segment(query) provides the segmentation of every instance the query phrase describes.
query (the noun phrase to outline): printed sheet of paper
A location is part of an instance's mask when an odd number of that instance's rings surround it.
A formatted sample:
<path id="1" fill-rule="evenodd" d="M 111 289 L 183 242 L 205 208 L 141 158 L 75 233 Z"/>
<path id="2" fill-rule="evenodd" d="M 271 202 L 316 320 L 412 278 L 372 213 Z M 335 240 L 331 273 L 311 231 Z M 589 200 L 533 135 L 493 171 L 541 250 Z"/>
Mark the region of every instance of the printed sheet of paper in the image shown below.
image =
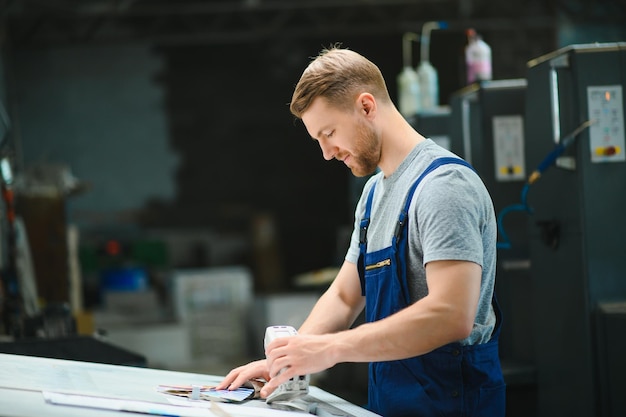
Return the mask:
<path id="1" fill-rule="evenodd" d="M 211 386 L 197 386 L 198 392 L 198 396 L 196 399 L 212 400 L 228 402 L 240 402 L 252 397 L 255 389 L 242 387 L 235 390 L 217 390 Z M 184 397 L 188 397 L 193 399 L 192 395 L 194 387 L 189 385 L 159 385 L 156 391 L 166 394 Z"/>

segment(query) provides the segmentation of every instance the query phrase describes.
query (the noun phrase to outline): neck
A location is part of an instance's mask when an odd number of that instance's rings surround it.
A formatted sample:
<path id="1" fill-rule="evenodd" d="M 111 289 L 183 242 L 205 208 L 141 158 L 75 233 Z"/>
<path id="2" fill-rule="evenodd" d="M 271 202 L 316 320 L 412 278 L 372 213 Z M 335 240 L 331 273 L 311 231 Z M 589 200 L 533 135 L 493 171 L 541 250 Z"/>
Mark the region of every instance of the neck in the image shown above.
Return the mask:
<path id="1" fill-rule="evenodd" d="M 382 142 L 381 159 L 378 166 L 382 170 L 385 177 L 389 177 L 398 167 L 407 156 L 415 147 L 416 145 L 425 140 L 425 138 L 415 130 L 397 110 L 394 108 L 389 110 L 390 114 L 386 119 L 386 123 L 382 128 Z"/>

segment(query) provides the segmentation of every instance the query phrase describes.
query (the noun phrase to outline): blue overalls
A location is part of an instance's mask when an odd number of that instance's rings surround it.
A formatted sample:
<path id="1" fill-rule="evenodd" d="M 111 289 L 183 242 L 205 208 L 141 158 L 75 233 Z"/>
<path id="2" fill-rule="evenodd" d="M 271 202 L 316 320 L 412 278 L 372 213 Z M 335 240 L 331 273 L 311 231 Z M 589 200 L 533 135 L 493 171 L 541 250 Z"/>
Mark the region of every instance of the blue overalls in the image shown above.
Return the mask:
<path id="1" fill-rule="evenodd" d="M 423 355 L 401 360 L 369 363 L 368 408 L 385 417 L 416 416 L 500 417 L 505 415 L 505 387 L 501 371 L 498 353 L 498 338 L 500 330 L 501 314 L 494 296 L 492 303 L 496 314 L 496 325 L 489 343 L 465 346 L 458 343 L 448 344 Z M 366 298 L 366 322 L 372 322 L 382 319 L 410 305 L 406 271 L 407 237 L 407 213 L 413 195 L 420 181 L 429 173 L 441 165 L 453 163 L 472 167 L 462 159 L 451 157 L 437 159 L 423 172 L 410 188 L 393 237 L 391 246 L 367 254 L 367 233 L 375 184 L 371 190 L 367 199 L 364 217 L 360 224 L 360 254 L 358 265 L 362 290 Z"/>

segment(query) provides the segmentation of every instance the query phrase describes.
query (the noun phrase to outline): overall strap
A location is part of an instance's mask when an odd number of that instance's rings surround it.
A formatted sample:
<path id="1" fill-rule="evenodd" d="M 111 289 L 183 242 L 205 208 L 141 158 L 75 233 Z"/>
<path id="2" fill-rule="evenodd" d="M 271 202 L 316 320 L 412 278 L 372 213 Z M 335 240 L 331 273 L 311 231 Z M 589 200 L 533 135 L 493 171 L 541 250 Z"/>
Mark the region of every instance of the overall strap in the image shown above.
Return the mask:
<path id="1" fill-rule="evenodd" d="M 374 193 L 376 187 L 376 183 L 374 183 L 370 190 L 366 203 L 364 215 L 360 223 L 359 243 L 362 248 L 367 242 L 367 230 L 369 226 L 370 220 L 371 210 Z"/>
<path id="2" fill-rule="evenodd" d="M 365 296 L 365 278 L 364 274 L 365 264 L 364 266 L 365 259 L 365 255 L 367 252 L 367 232 L 370 221 L 371 209 L 376 183 L 374 183 L 371 188 L 366 203 L 364 215 L 360 222 L 359 237 L 360 254 L 358 264 L 360 282 L 362 295 Z"/>
<path id="3" fill-rule="evenodd" d="M 474 170 L 474 168 L 466 161 L 457 157 L 442 157 L 434 160 L 431 163 L 414 182 L 408 192 L 405 201 L 403 209 L 400 214 L 394 233 L 395 238 L 398 239 L 408 216 L 408 210 L 414 194 L 418 186 L 424 178 L 424 177 L 437 168 L 443 165 L 450 164 L 455 164 L 462 165 Z"/>

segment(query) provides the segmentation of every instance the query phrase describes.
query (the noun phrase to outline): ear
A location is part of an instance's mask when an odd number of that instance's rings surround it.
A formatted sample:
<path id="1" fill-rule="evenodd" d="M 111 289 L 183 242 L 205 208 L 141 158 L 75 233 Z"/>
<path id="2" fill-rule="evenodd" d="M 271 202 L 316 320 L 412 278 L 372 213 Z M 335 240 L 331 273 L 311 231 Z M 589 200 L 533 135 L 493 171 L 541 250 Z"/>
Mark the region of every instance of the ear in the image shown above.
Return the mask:
<path id="1" fill-rule="evenodd" d="M 359 95 L 357 99 L 357 108 L 359 113 L 370 119 L 374 117 L 376 113 L 377 108 L 377 104 L 375 99 L 373 95 L 369 93 L 365 92 Z"/>

